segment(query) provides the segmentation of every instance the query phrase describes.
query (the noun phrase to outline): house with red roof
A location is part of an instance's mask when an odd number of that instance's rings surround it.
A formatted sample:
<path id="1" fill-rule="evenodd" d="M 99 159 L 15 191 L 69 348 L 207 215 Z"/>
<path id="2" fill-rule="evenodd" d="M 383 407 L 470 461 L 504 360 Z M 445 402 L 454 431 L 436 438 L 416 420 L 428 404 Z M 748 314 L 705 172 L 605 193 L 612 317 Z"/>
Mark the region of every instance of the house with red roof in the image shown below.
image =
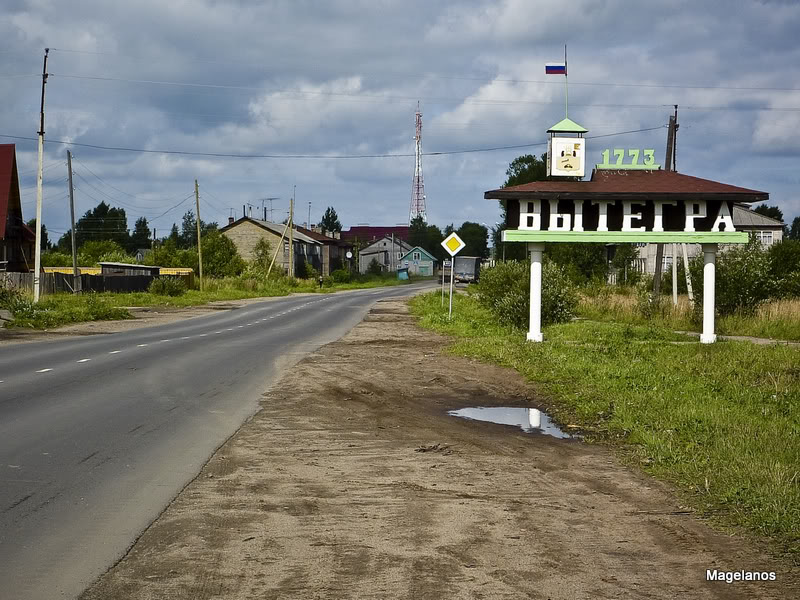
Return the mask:
<path id="1" fill-rule="evenodd" d="M 34 263 L 35 233 L 24 223 L 22 213 L 20 191 L 14 144 L 0 144 L 0 271 L 28 272 L 33 269 Z"/>

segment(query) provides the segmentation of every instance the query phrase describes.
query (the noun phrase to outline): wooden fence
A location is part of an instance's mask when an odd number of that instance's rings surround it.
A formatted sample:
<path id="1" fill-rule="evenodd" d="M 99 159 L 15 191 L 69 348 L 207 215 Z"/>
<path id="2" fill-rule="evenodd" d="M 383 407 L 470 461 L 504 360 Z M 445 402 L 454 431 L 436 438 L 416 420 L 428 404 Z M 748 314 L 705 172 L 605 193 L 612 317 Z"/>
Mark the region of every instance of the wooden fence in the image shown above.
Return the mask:
<path id="1" fill-rule="evenodd" d="M 156 277 L 149 275 L 135 275 L 131 276 L 109 275 L 105 276 L 101 275 L 79 274 L 80 284 L 80 290 L 84 291 L 105 292 L 138 292 L 147 291 L 150 284 Z M 44 295 L 62 292 L 73 292 L 74 279 L 72 274 L 54 272 L 56 273 L 42 273 L 40 277 L 40 293 Z M 33 293 L 33 273 L 6 272 L 0 274 L 0 287 L 12 288 Z M 193 276 L 165 275 L 167 277 L 178 277 L 185 280 L 188 286 L 193 282 Z"/>

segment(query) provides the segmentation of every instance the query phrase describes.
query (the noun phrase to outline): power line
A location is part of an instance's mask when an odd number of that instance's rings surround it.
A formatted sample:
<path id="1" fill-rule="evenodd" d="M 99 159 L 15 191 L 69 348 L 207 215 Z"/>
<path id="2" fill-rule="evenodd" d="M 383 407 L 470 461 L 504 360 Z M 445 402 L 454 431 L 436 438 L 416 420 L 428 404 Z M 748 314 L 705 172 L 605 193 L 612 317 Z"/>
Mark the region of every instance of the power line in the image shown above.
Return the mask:
<path id="1" fill-rule="evenodd" d="M 49 139 L 44 143 L 60 144 L 106 150 L 145 153 L 207 157 L 257 159 L 261 158 L 270 159 L 329 159 L 333 160 L 346 159 L 391 158 L 404 158 L 415 157 L 414 153 L 397 153 L 346 155 L 296 154 L 243 154 L 200 152 L 173 150 L 160 150 L 123 147 L 114 147 L 57 140 Z M 535 143 L 446 151 L 424 152 L 423 156 L 450 155 L 516 149 L 529 147 L 542 146 L 546 142 L 537 142 Z M 665 128 L 661 126 L 593 136 L 588 136 L 588 139 L 651 131 Z M 0 134 L 0 137 L 36 141 L 36 138 Z"/>
<path id="2" fill-rule="evenodd" d="M 800 92 L 800 88 L 784 87 L 740 86 L 723 86 L 680 84 L 637 83 L 615 82 L 570 81 L 570 85 L 589 86 L 674 89 L 744 91 L 777 91 Z M 436 79 L 462 81 L 514 83 L 545 85 L 562 85 L 561 81 L 495 78 L 490 76 L 482 77 L 450 76 L 431 74 L 425 74 L 425 79 Z M 126 54 L 83 50 L 51 48 L 51 51 L 70 53 L 122 57 L 137 62 L 151 64 L 151 59 L 137 59 Z M 201 63 L 242 66 L 242 62 L 207 60 L 193 58 L 192 61 Z M 150 83 L 165 83 L 175 85 L 186 85 L 195 86 L 204 84 L 183 84 L 179 82 L 155 82 L 144 80 L 135 80 L 107 78 L 98 78 L 111 80 Z M 244 86 L 212 86 L 216 87 L 230 87 L 236 89 L 251 89 Z M 385 76 L 387 71 L 381 70 L 381 76 Z M 15 75 L 19 77 L 24 77 L 30 75 Z M 260 63 L 258 67 L 264 67 Z M 35 74 L 31 76 L 39 76 Z"/>

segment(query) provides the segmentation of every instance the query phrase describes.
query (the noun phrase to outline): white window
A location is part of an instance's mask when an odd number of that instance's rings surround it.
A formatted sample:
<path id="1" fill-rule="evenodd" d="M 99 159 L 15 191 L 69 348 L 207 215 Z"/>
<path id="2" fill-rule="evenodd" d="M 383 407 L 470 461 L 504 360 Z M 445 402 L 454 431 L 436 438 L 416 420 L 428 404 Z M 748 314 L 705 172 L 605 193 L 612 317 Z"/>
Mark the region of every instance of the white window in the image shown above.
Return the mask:
<path id="1" fill-rule="evenodd" d="M 398 252 L 397 254 L 397 258 L 398 260 L 402 259 L 403 254 L 402 252 Z"/>
<path id="2" fill-rule="evenodd" d="M 420 252 L 414 252 L 413 255 L 413 260 L 418 261 L 420 260 L 421 256 Z"/>
<path id="3" fill-rule="evenodd" d="M 754 234 L 756 239 L 760 242 L 765 246 L 770 246 L 773 242 L 773 231 L 755 231 Z"/>

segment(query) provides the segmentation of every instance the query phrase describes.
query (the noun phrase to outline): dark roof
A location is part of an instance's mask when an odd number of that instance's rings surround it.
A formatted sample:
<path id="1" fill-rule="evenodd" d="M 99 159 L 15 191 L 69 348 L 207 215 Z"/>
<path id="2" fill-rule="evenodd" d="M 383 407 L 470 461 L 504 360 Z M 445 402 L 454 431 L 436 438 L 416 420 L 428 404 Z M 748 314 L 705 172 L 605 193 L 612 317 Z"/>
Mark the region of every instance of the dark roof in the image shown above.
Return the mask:
<path id="1" fill-rule="evenodd" d="M 323 244 L 332 245 L 336 245 L 342 247 L 350 247 L 352 244 L 337 238 L 332 237 L 300 226 L 295 226 L 295 230 Z"/>
<path id="2" fill-rule="evenodd" d="M 410 226 L 390 226 L 382 227 L 378 226 L 374 227 L 370 226 L 357 226 L 341 232 L 341 237 L 343 240 L 352 241 L 356 239 L 367 242 L 385 237 L 391 237 L 392 233 L 397 238 L 408 241 Z"/>
<path id="3" fill-rule="evenodd" d="M 487 199 L 522 199 L 532 195 L 539 198 L 588 199 L 604 194 L 624 199 L 661 197 L 665 198 L 689 197 L 719 200 L 723 199 L 746 203 L 761 202 L 769 198 L 768 193 L 730 185 L 671 171 L 659 170 L 650 171 L 622 170 L 595 170 L 590 181 L 540 181 L 488 191 L 483 195 Z"/>

